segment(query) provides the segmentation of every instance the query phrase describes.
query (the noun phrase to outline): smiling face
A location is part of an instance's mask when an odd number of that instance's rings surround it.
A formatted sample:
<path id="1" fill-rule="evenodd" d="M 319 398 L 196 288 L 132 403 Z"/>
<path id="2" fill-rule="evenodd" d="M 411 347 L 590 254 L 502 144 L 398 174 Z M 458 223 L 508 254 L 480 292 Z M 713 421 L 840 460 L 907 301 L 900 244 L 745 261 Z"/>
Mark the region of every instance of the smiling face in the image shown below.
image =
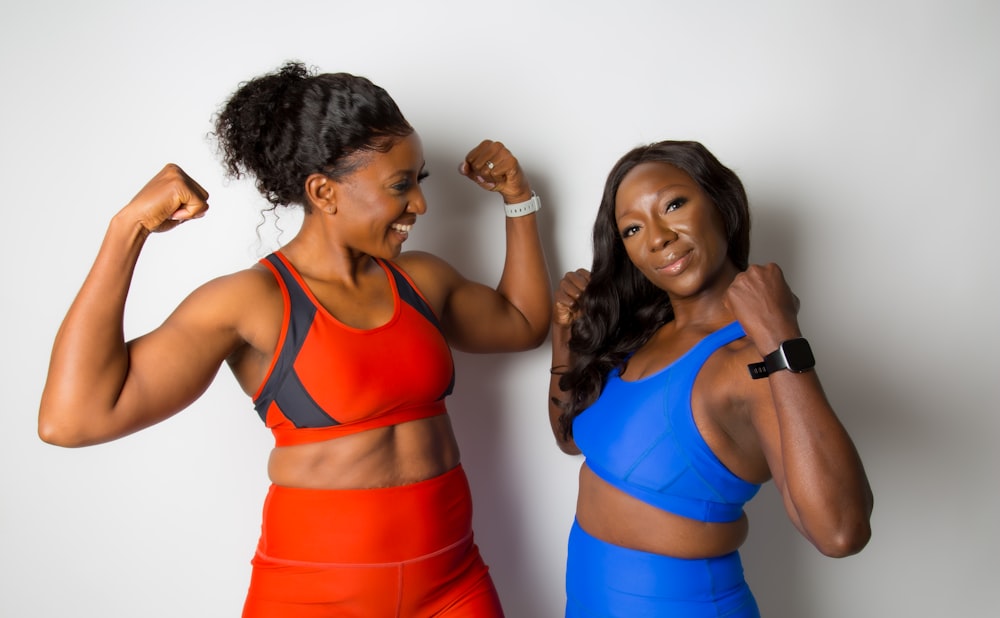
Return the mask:
<path id="1" fill-rule="evenodd" d="M 342 237 L 351 248 L 364 254 L 390 259 L 397 257 L 418 215 L 426 212 L 426 202 L 419 183 L 427 176 L 421 142 L 415 132 L 400 139 L 386 153 L 376 152 L 359 154 L 366 159 L 358 169 L 337 182 L 337 215 Z"/>
<path id="2" fill-rule="evenodd" d="M 631 169 L 622 180 L 615 197 L 615 216 L 617 228 L 629 258 L 639 271 L 655 285 L 669 294 L 673 300 L 695 296 L 717 285 L 724 290 L 738 270 L 728 258 L 728 244 L 721 216 L 712 201 L 690 176 L 674 166 L 659 162 L 644 162 Z"/>

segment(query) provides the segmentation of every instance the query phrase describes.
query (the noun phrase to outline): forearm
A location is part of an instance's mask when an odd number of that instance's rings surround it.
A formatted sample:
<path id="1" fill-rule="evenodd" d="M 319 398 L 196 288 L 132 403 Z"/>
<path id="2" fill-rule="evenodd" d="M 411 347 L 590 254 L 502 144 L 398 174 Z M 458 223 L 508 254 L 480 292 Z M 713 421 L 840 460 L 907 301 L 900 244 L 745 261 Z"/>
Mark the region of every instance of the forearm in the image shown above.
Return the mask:
<path id="1" fill-rule="evenodd" d="M 826 399 L 815 371 L 798 374 L 783 371 L 770 375 L 769 379 L 775 403 L 780 434 L 786 502 L 794 514 L 804 535 L 826 555 L 844 556 L 859 552 L 869 540 L 872 505 L 871 489 L 856 448 Z"/>
<path id="2" fill-rule="evenodd" d="M 112 219 L 95 261 L 80 290 L 71 305 L 55 337 L 47 379 L 42 395 L 39 413 L 39 435 L 47 441 L 58 440 L 73 442 L 74 426 L 96 411 L 111 411 L 128 371 L 128 353 L 123 331 L 124 306 L 134 269 L 147 234 L 142 226 L 119 215 Z"/>
<path id="3" fill-rule="evenodd" d="M 536 213 L 523 216 L 506 218 L 506 251 L 503 271 L 496 290 L 524 317 L 527 343 L 533 348 L 543 342 L 549 330 L 552 302 L 551 287 L 542 246 L 539 236 Z"/>

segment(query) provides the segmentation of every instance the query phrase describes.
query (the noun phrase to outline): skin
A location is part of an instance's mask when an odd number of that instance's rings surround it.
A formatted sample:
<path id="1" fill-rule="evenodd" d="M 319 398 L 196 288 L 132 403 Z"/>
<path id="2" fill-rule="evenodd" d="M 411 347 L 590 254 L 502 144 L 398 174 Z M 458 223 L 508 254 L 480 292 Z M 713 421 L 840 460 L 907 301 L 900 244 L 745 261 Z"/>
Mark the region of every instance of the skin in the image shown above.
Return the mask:
<path id="1" fill-rule="evenodd" d="M 840 557 L 859 552 L 869 540 L 873 496 L 858 453 L 824 394 L 816 370 L 799 373 L 780 371 L 763 380 L 751 380 L 746 367 L 776 349 L 782 341 L 802 336 L 796 317 L 799 304 L 776 264 L 752 265 L 743 273 L 728 259 L 725 232 L 719 213 L 700 186 L 684 172 L 668 164 L 648 162 L 637 166 L 624 177 L 616 196 L 616 219 L 629 259 L 644 276 L 669 295 L 676 318 L 663 326 L 630 358 L 621 377 L 627 381 L 641 379 L 665 368 L 707 335 L 736 320 L 748 335 L 714 352 L 699 373 L 692 392 L 694 422 L 710 448 L 727 468 L 748 482 L 761 483 L 774 479 L 787 513 L 796 528 L 825 555 Z M 703 523 L 668 513 L 628 496 L 597 477 L 584 463 L 580 473 L 577 520 L 594 537 L 622 546 L 682 558 L 702 558 L 722 555 L 738 549 L 749 533 L 746 517 L 730 523 Z M 554 294 L 553 367 L 567 366 L 571 360 L 568 344 L 571 324 L 578 315 L 577 301 L 589 283 L 589 272 L 581 268 L 564 276 Z M 573 441 L 563 440 L 558 423 L 561 408 L 550 404 L 550 419 L 559 447 L 567 453 L 580 453 Z M 550 395 L 566 401 L 555 374 L 550 385 Z"/>
<path id="2" fill-rule="evenodd" d="M 44 442 L 75 448 L 114 440 L 155 424 L 186 408 L 205 391 L 224 362 L 251 397 L 263 381 L 278 343 L 283 314 L 282 296 L 274 276 L 259 265 L 208 282 L 191 293 L 156 330 L 127 341 L 122 330 L 124 306 L 134 266 L 148 236 L 206 215 L 208 193 L 176 165 L 167 165 L 112 219 L 97 258 L 57 333 L 39 412 L 38 431 Z M 387 153 L 365 153 L 361 167 L 338 182 L 318 173 L 304 181 L 309 206 L 300 231 L 282 250 L 322 305 L 343 324 L 367 330 L 387 323 L 395 307 L 389 282 L 372 257 L 394 260 L 412 278 L 438 316 L 450 345 L 469 352 L 505 352 L 538 347 L 547 335 L 551 313 L 550 286 L 534 214 L 506 221 L 506 255 L 503 273 L 495 289 L 467 279 L 446 262 L 426 252 L 401 252 L 410 228 L 428 208 L 419 184 L 424 174 L 424 155 L 418 135 L 401 138 Z M 319 442 L 273 449 L 268 474 L 274 484 L 313 488 L 365 488 L 393 486 L 423 480 L 445 472 L 459 463 L 459 452 L 447 414 Z M 516 159 L 501 142 L 485 141 L 468 153 L 458 171 L 485 189 L 499 193 L 510 204 L 530 199 L 531 188 Z"/>

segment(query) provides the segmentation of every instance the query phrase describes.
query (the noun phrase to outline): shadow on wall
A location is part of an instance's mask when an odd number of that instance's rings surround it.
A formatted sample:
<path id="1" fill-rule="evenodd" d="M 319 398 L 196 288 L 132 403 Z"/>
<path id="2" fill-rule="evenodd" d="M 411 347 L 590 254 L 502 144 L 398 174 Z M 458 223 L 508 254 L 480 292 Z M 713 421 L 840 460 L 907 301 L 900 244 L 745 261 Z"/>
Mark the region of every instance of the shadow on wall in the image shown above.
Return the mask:
<path id="1" fill-rule="evenodd" d="M 762 615 L 771 618 L 798 618 L 814 615 L 808 597 L 808 591 L 801 577 L 802 569 L 799 559 L 803 543 L 811 547 L 791 524 L 784 509 L 780 495 L 773 483 L 769 481 L 746 508 L 750 524 L 750 531 L 748 540 L 741 550 L 746 578 L 757 601 Z"/>
<path id="2" fill-rule="evenodd" d="M 519 354 L 471 354 L 453 351 L 456 368 L 456 385 L 447 403 L 473 496 L 475 535 L 478 544 L 501 596 L 506 615 L 524 618 L 545 618 L 537 606 L 538 600 L 551 595 L 552 591 L 544 587 L 551 577 L 531 554 L 538 549 L 528 547 L 530 522 L 525 521 L 521 504 L 524 494 L 508 460 L 514 448 L 506 442 L 511 402 L 505 390 L 509 381 L 509 367 L 524 360 Z M 429 210 L 418 222 L 418 234 L 405 249 L 426 250 L 446 260 L 464 276 L 492 287 L 499 280 L 504 258 L 504 218 L 499 195 L 485 192 L 457 173 L 451 173 L 465 153 L 464 145 L 455 144 L 453 149 L 439 148 L 426 150 L 428 169 L 434 170 L 433 181 L 424 185 Z M 540 230 L 551 273 L 554 254 L 552 213 L 542 210 Z M 535 192 L 547 194 L 541 174 L 533 170 L 530 177 Z"/>
<path id="3" fill-rule="evenodd" d="M 771 618 L 796 618 L 812 615 L 798 559 L 803 542 L 811 547 L 791 524 L 779 494 L 772 481 L 764 485 L 746 509 L 750 524 L 749 538 L 741 551 L 747 580 L 756 598 L 762 614 Z M 769 199 L 751 195 L 751 263 L 778 263 L 795 292 L 794 276 L 798 253 L 795 209 L 788 205 Z"/>
<path id="4" fill-rule="evenodd" d="M 824 596 L 853 599 L 840 609 L 857 603 L 858 615 L 890 615 L 868 605 L 874 590 L 898 590 L 899 596 L 912 592 L 912 582 L 905 574 L 912 569 L 927 570 L 942 569 L 942 579 L 955 576 L 955 564 L 927 557 L 934 551 L 927 542 L 912 544 L 912 538 L 925 539 L 927 532 L 941 521 L 940 505 L 967 504 L 961 484 L 952 481 L 970 470 L 984 470 L 982 458 L 993 442 L 986 428 L 948 426 L 948 418 L 937 424 L 918 412 L 931 397 L 912 384 L 900 385 L 880 374 L 878 368 L 859 364 L 850 349 L 839 349 L 836 343 L 827 346 L 822 373 L 827 394 L 858 448 L 873 488 L 875 503 L 872 519 L 872 539 L 859 555 L 837 559 L 822 556 L 791 524 L 773 482 L 765 486 L 748 508 L 752 531 L 742 553 L 748 580 L 764 615 L 774 618 L 829 615 L 820 604 Z M 941 595 L 958 595 L 946 585 L 937 590 L 925 591 L 913 599 L 913 608 L 898 604 L 888 611 L 905 614 L 940 615 L 933 607 Z M 823 572 L 843 572 L 837 581 L 851 588 L 828 589 L 820 578 Z M 883 549 L 907 543 L 915 546 L 912 561 L 896 552 L 888 556 Z M 847 337 L 843 348 L 858 348 L 857 342 Z M 934 500 L 927 501 L 927 486 L 934 487 Z M 975 518 L 965 516 L 965 525 L 974 526 Z M 893 522 L 888 527 L 879 522 Z"/>
<path id="5" fill-rule="evenodd" d="M 543 599 L 552 592 L 541 586 L 550 576 L 537 571 L 540 567 L 531 555 L 537 548 L 527 547 L 531 522 L 523 521 L 523 511 L 518 506 L 524 495 L 523 489 L 515 485 L 517 479 L 506 460 L 511 450 L 505 439 L 508 432 L 505 426 L 512 417 L 507 413 L 508 399 L 504 391 L 508 366 L 517 360 L 516 355 L 472 355 L 455 352 L 459 383 L 449 401 L 449 410 L 462 453 L 463 464 L 469 477 L 474 500 L 476 538 L 502 598 L 506 615 L 527 618 L 539 615 L 539 609 L 533 605 L 533 600 Z"/>
<path id="6" fill-rule="evenodd" d="M 838 559 L 824 557 L 792 524 L 775 484 L 770 480 L 746 508 L 750 523 L 749 539 L 741 550 L 747 579 L 764 616 L 771 618 L 794 618 L 824 615 L 815 587 L 814 569 L 818 563 L 828 560 L 851 561 L 854 557 Z M 865 444 L 883 444 L 888 440 L 886 410 L 901 409 L 898 396 L 887 382 L 871 380 L 867 368 L 856 365 L 856 349 L 864 344 L 855 339 L 831 332 L 832 326 L 814 322 L 808 325 L 809 315 L 802 315 L 804 335 L 821 344 L 817 348 L 818 368 L 829 400 L 857 446 L 873 486 L 871 457 L 875 452 L 865 448 Z M 795 244 L 799 238 L 797 220 L 802 210 L 778 200 L 759 207 L 760 199 L 752 203 L 753 229 L 751 263 L 779 263 L 794 293 L 804 294 L 803 288 L 797 281 L 807 281 L 809 257 Z M 865 590 L 831 591 L 838 596 L 865 598 Z M 814 306 L 805 294 L 802 307 Z M 869 546 L 862 552 L 865 557 L 872 553 Z M 873 543 L 877 538 L 877 530 L 873 535 Z"/>

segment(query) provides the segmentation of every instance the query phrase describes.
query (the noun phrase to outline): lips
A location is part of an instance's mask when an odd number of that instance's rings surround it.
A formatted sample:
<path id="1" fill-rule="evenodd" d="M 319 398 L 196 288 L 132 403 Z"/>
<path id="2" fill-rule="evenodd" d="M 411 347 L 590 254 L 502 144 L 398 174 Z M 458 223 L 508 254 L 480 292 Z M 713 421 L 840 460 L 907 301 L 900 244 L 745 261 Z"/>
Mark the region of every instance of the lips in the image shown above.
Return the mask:
<path id="1" fill-rule="evenodd" d="M 394 223 L 390 225 L 390 229 L 398 233 L 404 237 L 407 237 L 409 233 L 413 226 L 413 223 L 407 224 L 398 223 Z"/>
<path id="2" fill-rule="evenodd" d="M 657 271 L 667 275 L 676 275 L 681 273 L 691 261 L 692 252 L 690 251 L 680 255 L 675 254 L 668 257 L 664 265 L 656 267 Z"/>

